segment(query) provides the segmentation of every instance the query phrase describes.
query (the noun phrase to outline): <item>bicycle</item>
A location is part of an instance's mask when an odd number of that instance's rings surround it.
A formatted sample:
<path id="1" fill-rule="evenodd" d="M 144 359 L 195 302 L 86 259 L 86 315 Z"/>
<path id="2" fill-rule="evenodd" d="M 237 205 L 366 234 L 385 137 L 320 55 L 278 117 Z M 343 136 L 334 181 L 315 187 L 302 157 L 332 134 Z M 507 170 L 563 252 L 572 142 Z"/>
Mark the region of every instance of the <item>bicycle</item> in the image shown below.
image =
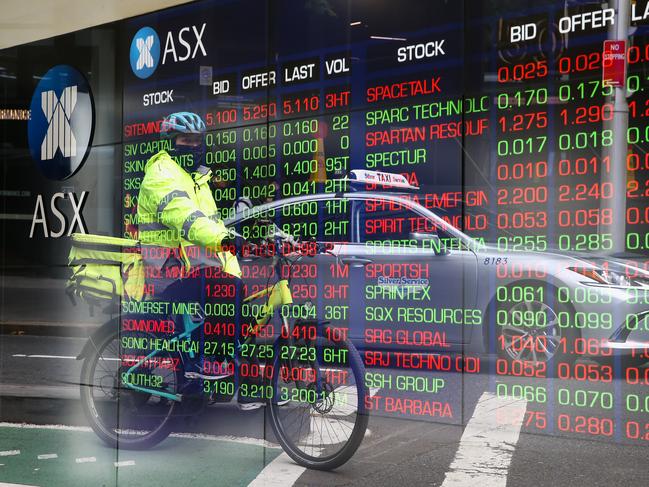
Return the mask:
<path id="1" fill-rule="evenodd" d="M 219 349 L 227 359 L 204 362 L 205 349 L 196 351 L 195 338 L 205 323 L 205 313 L 168 315 L 169 321 L 157 322 L 158 331 L 174 331 L 161 347 L 147 348 L 158 338 L 147 330 L 121 337 L 119 319 L 110 320 L 88 341 L 79 357 L 84 359 L 81 374 L 81 396 L 83 408 L 92 428 L 101 439 L 113 447 L 136 449 L 149 448 L 164 440 L 171 432 L 173 419 L 180 416 L 197 414 L 223 394 L 229 395 L 234 391 L 233 376 L 247 363 L 247 371 L 255 370 L 262 383 L 250 385 L 265 402 L 275 436 L 286 453 L 300 465 L 313 469 L 328 470 L 336 468 L 348 461 L 360 445 L 366 432 L 369 416 L 365 403 L 364 365 L 354 345 L 326 322 L 314 320 L 298 320 L 291 324 L 281 309 L 294 303 L 290 288 L 292 267 L 303 258 L 330 251 L 327 245 L 311 243 L 291 245 L 277 238 L 272 254 L 274 273 L 279 280 L 240 300 L 239 310 L 257 300 L 266 300 L 258 309 L 262 311 L 249 324 L 243 341 Z M 282 329 L 270 346 L 255 343 L 276 316 Z M 250 250 L 245 257 L 250 259 L 259 258 L 261 246 L 245 245 Z M 242 357 L 241 350 L 253 351 L 250 357 Z M 238 394 L 242 392 L 243 382 L 236 386 Z M 197 363 L 202 364 L 198 371 L 190 369 Z M 288 269 L 288 275 L 282 276 L 282 269 Z M 131 354 L 124 354 L 123 349 L 131 350 Z"/>

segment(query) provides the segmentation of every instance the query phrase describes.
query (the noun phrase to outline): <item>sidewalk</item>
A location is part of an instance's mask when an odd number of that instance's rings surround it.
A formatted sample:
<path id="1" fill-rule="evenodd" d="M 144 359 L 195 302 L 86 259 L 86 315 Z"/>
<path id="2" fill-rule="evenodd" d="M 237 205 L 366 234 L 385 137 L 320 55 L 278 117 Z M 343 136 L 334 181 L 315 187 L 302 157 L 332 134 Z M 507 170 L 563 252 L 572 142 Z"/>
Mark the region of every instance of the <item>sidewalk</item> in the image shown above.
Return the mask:
<path id="1" fill-rule="evenodd" d="M 90 315 L 89 305 L 77 300 L 77 306 L 73 305 L 65 293 L 66 279 L 40 278 L 6 276 L 0 282 L 0 335 L 15 334 L 57 336 L 88 337 L 98 327 L 110 318 L 99 309 L 94 309 L 94 316 Z"/>
<path id="2" fill-rule="evenodd" d="M 47 336 L 74 337 L 80 337 L 84 338 L 89 336 L 102 324 L 98 323 L 85 323 L 30 321 L 12 320 L 14 321 L 0 321 L 0 335 L 24 335 Z M 106 315 L 105 321 L 108 321 L 108 315 Z"/>

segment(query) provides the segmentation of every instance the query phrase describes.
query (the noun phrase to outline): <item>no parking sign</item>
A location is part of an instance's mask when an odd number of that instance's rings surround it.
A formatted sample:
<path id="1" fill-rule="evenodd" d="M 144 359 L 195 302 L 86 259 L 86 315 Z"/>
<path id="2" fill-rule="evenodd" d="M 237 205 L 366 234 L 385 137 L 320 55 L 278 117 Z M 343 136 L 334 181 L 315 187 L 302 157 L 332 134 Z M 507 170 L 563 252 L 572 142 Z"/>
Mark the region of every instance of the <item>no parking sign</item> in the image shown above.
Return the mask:
<path id="1" fill-rule="evenodd" d="M 604 85 L 615 86 L 625 86 L 626 76 L 626 42 L 623 40 L 604 40 L 603 61 L 603 81 Z"/>

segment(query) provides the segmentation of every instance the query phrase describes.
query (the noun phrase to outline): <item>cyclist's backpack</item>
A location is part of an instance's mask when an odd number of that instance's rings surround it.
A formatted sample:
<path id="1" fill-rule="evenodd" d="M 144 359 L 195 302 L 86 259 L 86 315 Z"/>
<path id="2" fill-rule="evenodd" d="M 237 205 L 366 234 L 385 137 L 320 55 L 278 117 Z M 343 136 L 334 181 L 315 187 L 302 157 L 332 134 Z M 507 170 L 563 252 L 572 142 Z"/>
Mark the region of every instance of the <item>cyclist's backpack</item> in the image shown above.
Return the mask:
<path id="1" fill-rule="evenodd" d="M 139 241 L 128 239 L 96 235 L 76 233 L 72 235 L 72 242 L 68 264 L 74 271 L 68 281 L 66 291 L 74 302 L 74 296 L 81 298 L 92 306 L 98 306 L 118 304 L 120 299 L 140 300 L 143 296 L 144 286 L 144 268 L 141 255 L 139 251 Z"/>

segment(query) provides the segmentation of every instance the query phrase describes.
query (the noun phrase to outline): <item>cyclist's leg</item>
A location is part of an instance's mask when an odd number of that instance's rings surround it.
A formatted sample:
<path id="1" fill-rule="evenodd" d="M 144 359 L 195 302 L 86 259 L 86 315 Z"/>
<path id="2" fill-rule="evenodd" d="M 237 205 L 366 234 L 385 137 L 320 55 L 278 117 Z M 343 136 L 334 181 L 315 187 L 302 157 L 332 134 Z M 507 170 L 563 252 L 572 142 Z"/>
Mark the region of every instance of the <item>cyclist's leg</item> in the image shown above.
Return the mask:
<path id="1" fill-rule="evenodd" d="M 263 392 L 263 378 L 261 364 L 254 346 L 258 345 L 257 341 L 248 331 L 255 322 L 254 316 L 243 316 L 242 309 L 242 301 L 244 297 L 244 288 L 242 279 L 231 277 L 224 280 L 236 289 L 236 298 L 233 300 L 236 312 L 235 323 L 236 329 L 235 340 L 237 400 L 240 409 L 245 411 L 258 409 L 264 405 Z"/>
<path id="2" fill-rule="evenodd" d="M 215 266 L 202 268 L 203 283 L 200 293 L 205 313 L 205 321 L 202 332 L 203 337 L 202 354 L 203 374 L 212 377 L 204 380 L 204 391 L 209 395 L 211 400 L 219 402 L 231 401 L 235 394 L 235 378 L 236 368 L 235 357 L 237 320 L 237 301 L 239 293 L 238 285 L 241 281 L 223 272 L 221 268 Z"/>
<path id="3" fill-rule="evenodd" d="M 153 293 L 149 296 L 152 300 L 164 304 L 166 312 L 164 316 L 159 315 L 151 318 L 159 320 L 165 320 L 173 324 L 163 329 L 170 329 L 170 332 L 157 333 L 157 338 L 168 340 L 175 340 L 177 336 L 184 333 L 186 324 L 192 328 L 194 322 L 199 329 L 183 339 L 189 342 L 188 353 L 178 354 L 182 360 L 183 376 L 187 373 L 200 372 L 200 360 L 203 343 L 201 332 L 202 328 L 202 301 L 203 275 L 199 267 L 191 268 L 188 273 L 184 264 L 174 253 L 162 263 L 156 262 L 160 270 L 152 269 L 147 280 L 147 284 L 152 286 Z M 184 396 L 202 395 L 202 385 L 199 381 L 183 380 L 181 391 Z"/>
<path id="4" fill-rule="evenodd" d="M 120 383 L 125 387 L 139 393 L 151 394 L 154 387 L 137 386 L 134 382 L 151 383 L 152 365 L 165 357 L 169 357 L 169 353 L 156 348 L 161 341 L 170 339 L 177 333 L 178 327 L 171 317 L 171 306 L 164 307 L 148 306 L 146 312 L 133 311 L 121 314 L 119 334 L 119 355 L 125 365 L 120 368 L 120 378 L 127 378 Z M 144 300 L 168 303 L 174 300 L 173 296 L 177 294 L 174 276 L 179 275 L 180 262 L 174 255 L 173 249 L 156 246 L 148 246 L 142 251 L 145 257 L 146 293 Z M 152 383 L 160 384 L 164 382 L 156 378 Z M 133 377 L 140 377 L 139 381 L 132 381 Z M 164 386 L 160 388 L 161 392 L 165 390 Z M 169 312 L 161 312 L 164 308 Z"/>

